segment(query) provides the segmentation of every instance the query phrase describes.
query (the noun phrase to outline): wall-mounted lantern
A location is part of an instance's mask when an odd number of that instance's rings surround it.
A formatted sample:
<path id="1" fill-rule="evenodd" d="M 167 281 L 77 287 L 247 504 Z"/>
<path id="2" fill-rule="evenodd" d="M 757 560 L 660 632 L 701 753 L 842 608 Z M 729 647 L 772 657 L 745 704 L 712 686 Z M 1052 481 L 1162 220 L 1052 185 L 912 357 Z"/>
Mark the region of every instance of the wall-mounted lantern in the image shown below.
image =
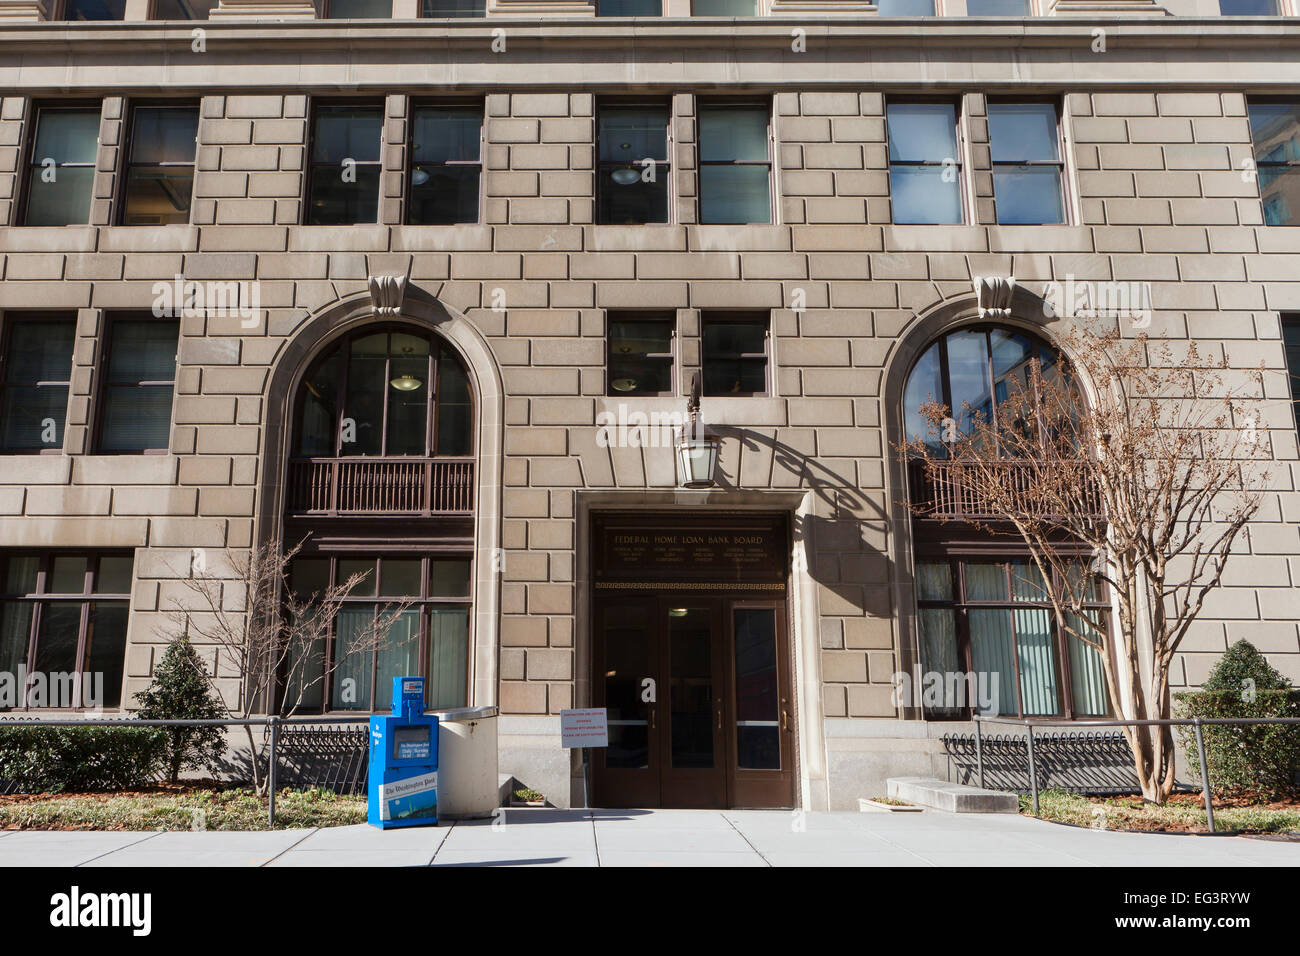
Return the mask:
<path id="1" fill-rule="evenodd" d="M 720 440 L 709 433 L 700 416 L 700 406 L 702 390 L 700 372 L 696 371 L 693 377 L 690 397 L 688 401 L 688 418 L 685 428 L 681 431 L 677 445 L 677 454 L 681 486 L 689 488 L 704 488 L 716 485 L 715 475 L 720 454 Z"/>

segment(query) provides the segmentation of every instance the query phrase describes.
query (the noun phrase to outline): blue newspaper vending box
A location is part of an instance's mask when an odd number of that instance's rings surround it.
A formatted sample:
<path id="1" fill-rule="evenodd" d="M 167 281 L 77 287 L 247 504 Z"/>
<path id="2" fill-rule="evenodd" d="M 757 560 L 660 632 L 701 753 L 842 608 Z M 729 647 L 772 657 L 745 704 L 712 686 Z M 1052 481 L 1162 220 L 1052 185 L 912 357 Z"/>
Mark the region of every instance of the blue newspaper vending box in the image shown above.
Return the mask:
<path id="1" fill-rule="evenodd" d="M 370 743 L 368 801 L 368 822 L 376 827 L 385 828 L 437 824 L 438 720 L 425 714 L 425 679 L 421 677 L 393 677 L 392 715 L 371 716 L 370 721 Z"/>

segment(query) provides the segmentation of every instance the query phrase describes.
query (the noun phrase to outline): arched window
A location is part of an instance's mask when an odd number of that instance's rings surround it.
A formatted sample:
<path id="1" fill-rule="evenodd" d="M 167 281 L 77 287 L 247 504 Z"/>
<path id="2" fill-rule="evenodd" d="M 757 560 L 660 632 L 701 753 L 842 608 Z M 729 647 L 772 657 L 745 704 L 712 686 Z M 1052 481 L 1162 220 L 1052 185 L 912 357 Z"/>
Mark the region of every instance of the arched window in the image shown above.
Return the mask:
<path id="1" fill-rule="evenodd" d="M 297 426 L 293 454 L 300 458 L 369 456 L 386 457 L 412 456 L 423 457 L 468 456 L 473 453 L 473 404 L 467 373 L 449 348 L 428 332 L 396 327 L 379 329 L 367 328 L 346 338 L 314 362 L 301 383 L 297 403 Z"/>
<path id="2" fill-rule="evenodd" d="M 927 718 L 961 719 L 975 710 L 1013 716 L 1098 717 L 1109 711 L 1101 659 L 1096 650 L 1057 628 L 1051 606 L 1028 550 L 1013 533 L 994 536 L 981 528 L 997 522 L 997 516 L 962 514 L 973 500 L 960 489 L 960 473 L 945 478 L 945 493 L 937 495 L 920 468 L 912 468 L 912 499 L 937 504 L 931 513 L 948 521 L 913 519 L 918 638 L 924 676 L 922 702 Z M 969 434 L 977 418 L 993 425 L 997 435 L 1025 427 L 1024 421 L 1003 421 L 1000 407 L 1033 385 L 1032 362 L 1040 362 L 1044 380 L 1061 374 L 1066 367 L 1058 352 L 1044 340 L 1016 327 L 968 326 L 946 333 L 928 346 L 913 367 L 904 388 L 902 415 L 908 441 L 922 441 L 937 458 L 946 454 L 943 436 L 921 409 L 930 402 L 942 404 L 958 432 Z M 1088 615 L 1101 617 L 1107 608 L 1103 585 L 1095 581 L 1089 588 Z"/>

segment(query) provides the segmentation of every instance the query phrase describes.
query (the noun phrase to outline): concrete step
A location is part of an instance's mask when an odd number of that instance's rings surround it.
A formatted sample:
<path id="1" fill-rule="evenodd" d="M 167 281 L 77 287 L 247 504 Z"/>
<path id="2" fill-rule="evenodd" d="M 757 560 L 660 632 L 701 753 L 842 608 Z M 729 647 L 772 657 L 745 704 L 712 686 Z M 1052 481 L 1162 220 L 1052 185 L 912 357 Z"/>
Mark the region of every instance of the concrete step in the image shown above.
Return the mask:
<path id="1" fill-rule="evenodd" d="M 905 777 L 887 779 L 887 797 L 947 812 L 960 813 L 1016 813 L 1020 810 L 1017 794 L 989 790 L 953 783 L 930 777 Z"/>

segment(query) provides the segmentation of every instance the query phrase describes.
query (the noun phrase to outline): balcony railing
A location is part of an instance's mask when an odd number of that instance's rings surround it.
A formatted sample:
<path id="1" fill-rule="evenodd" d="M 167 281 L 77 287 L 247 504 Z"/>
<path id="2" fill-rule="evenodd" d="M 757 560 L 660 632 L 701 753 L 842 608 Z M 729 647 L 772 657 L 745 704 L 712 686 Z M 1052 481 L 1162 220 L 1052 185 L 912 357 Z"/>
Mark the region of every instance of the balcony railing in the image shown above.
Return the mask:
<path id="1" fill-rule="evenodd" d="M 286 503 L 287 513 L 305 515 L 403 515 L 472 514 L 474 498 L 474 459 L 380 458 L 357 457 L 297 459 L 289 461 Z"/>
<path id="2" fill-rule="evenodd" d="M 995 509 L 988 499 L 988 494 L 972 483 L 970 466 L 958 461 L 934 461 L 929 465 L 918 459 L 910 463 L 911 504 L 923 513 L 924 517 L 943 520 L 993 521 L 1006 520 L 1006 514 Z M 1003 491 L 1025 507 L 1033 501 L 1030 492 L 1036 477 L 1032 462 L 1009 460 L 995 465 L 1003 483 Z M 1089 487 L 1080 495 L 1079 503 L 1082 513 L 1091 516 L 1100 516 L 1105 512 L 1098 488 Z"/>

